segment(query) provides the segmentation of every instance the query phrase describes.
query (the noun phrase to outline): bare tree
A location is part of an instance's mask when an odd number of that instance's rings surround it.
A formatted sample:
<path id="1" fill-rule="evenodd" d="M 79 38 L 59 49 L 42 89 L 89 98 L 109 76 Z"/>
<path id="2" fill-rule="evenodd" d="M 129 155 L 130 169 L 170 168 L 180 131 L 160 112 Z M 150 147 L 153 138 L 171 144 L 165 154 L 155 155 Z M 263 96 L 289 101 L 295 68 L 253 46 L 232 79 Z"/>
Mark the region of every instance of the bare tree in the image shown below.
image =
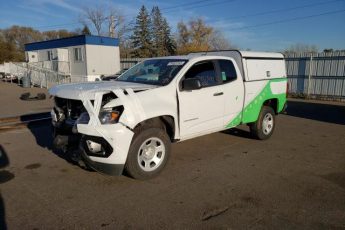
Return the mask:
<path id="1" fill-rule="evenodd" d="M 209 43 L 212 50 L 226 50 L 230 49 L 235 48 L 230 42 L 224 35 L 220 30 L 217 29 L 216 28 L 211 36 Z"/>
<path id="2" fill-rule="evenodd" d="M 102 31 L 103 24 L 107 21 L 107 17 L 104 12 L 105 12 L 104 7 L 102 6 L 97 6 L 99 7 L 91 8 L 87 7 L 83 8 L 84 13 L 80 16 L 80 22 L 84 25 L 92 24 L 94 27 L 97 33 L 97 35 L 101 35 Z"/>
<path id="3" fill-rule="evenodd" d="M 83 8 L 84 13 L 80 15 L 80 22 L 85 26 L 89 26 L 90 30 L 92 28 L 96 31 L 97 35 L 103 35 L 118 38 L 122 44 L 125 34 L 129 32 L 129 28 L 125 22 L 125 18 L 118 8 L 117 9 L 111 6 L 106 6 L 102 5 L 94 8 Z"/>
<path id="4" fill-rule="evenodd" d="M 119 12 L 119 10 L 112 7 L 109 8 L 109 13 L 107 17 L 108 26 L 109 28 L 109 32 L 113 31 L 113 34 L 108 34 L 112 37 L 121 38 L 126 31 L 125 19 L 123 15 Z"/>

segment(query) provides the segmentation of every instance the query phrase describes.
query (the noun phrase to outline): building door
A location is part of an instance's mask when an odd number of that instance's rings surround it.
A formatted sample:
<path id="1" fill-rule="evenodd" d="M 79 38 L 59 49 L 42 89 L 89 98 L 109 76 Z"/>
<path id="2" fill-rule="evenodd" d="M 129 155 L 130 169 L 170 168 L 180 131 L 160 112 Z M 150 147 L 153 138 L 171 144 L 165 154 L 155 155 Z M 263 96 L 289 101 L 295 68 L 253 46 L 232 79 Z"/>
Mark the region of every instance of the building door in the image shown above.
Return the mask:
<path id="1" fill-rule="evenodd" d="M 57 53 L 58 53 L 57 57 L 58 65 L 58 70 L 59 72 L 70 73 L 70 67 L 69 56 L 69 52 L 67 48 L 59 48 Z"/>

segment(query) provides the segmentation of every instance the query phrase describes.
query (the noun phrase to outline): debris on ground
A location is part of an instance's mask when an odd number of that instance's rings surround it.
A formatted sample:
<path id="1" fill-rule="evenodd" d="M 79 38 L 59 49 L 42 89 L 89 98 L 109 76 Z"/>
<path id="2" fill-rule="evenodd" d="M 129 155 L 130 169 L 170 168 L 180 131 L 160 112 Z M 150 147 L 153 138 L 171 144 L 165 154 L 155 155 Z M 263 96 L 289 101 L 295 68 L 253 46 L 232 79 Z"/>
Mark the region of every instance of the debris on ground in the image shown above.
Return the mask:
<path id="1" fill-rule="evenodd" d="M 226 212 L 229 208 L 228 206 L 224 206 L 226 207 L 217 208 L 209 211 L 205 211 L 202 216 L 201 220 L 204 221 L 209 220 L 209 219 L 217 216 L 222 214 Z"/>
<path id="2" fill-rule="evenodd" d="M 36 97 L 29 97 L 31 96 L 29 92 L 25 93 L 23 93 L 20 97 L 21 100 L 29 101 L 40 100 L 45 100 L 46 98 L 46 97 L 45 93 L 38 93 Z"/>

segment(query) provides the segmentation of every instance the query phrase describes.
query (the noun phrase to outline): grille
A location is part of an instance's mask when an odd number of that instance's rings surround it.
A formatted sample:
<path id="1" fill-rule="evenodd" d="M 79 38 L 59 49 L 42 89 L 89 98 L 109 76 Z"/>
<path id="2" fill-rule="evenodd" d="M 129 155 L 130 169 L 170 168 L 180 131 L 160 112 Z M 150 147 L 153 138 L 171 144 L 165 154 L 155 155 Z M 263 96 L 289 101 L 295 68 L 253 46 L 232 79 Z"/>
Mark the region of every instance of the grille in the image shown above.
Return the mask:
<path id="1" fill-rule="evenodd" d="M 67 99 L 56 97 L 55 98 L 55 103 L 56 107 L 60 108 L 63 112 L 65 116 L 65 118 L 75 120 L 80 116 L 80 114 L 86 111 L 83 105 L 82 101 L 78 100 Z"/>

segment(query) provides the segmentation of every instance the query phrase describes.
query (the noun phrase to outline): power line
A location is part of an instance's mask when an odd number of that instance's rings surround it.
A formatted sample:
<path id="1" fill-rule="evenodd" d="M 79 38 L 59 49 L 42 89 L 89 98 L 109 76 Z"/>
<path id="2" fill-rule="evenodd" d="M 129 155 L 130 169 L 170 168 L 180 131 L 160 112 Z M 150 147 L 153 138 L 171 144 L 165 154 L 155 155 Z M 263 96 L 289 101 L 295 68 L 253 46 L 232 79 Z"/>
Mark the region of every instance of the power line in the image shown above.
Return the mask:
<path id="1" fill-rule="evenodd" d="M 204 0 L 200 1 L 196 1 L 182 4 L 175 5 L 170 7 L 160 8 L 160 11 L 163 13 L 168 13 L 180 11 L 180 9 L 178 8 L 184 7 L 184 10 L 199 8 L 205 7 L 213 5 L 217 5 L 235 1 L 237 0 L 225 0 L 218 2 L 213 1 L 215 0 Z M 207 4 L 199 5 L 200 3 L 204 3 L 206 2 L 213 2 Z M 131 15 L 124 15 L 124 17 L 129 17 L 133 15 Z"/>
<path id="2" fill-rule="evenodd" d="M 252 14 L 237 16 L 224 18 L 227 19 L 235 19 L 251 17 L 256 16 L 260 16 L 264 15 L 277 13 L 282 12 L 290 11 L 294 10 L 299 9 L 316 6 L 321 5 L 323 5 L 335 2 L 344 2 L 344 0 L 330 0 L 332 1 L 321 2 L 310 4 L 303 5 L 294 7 L 281 9 L 269 11 L 260 12 Z"/>
<path id="3" fill-rule="evenodd" d="M 184 10 L 187 10 L 192 9 L 205 7 L 210 6 L 218 5 L 226 3 L 230 3 L 235 1 L 237 0 L 224 0 L 226 1 L 215 2 L 207 4 L 191 7 L 192 6 L 184 8 Z M 181 10 L 179 9 L 174 9 L 176 10 L 172 10 L 164 11 L 162 9 L 162 12 L 167 13 L 176 12 Z"/>
<path id="4" fill-rule="evenodd" d="M 201 3 L 210 2 L 214 0 L 198 0 L 200 1 L 195 1 L 187 3 L 175 5 L 170 7 L 166 7 L 161 9 L 162 12 L 167 13 L 178 11 L 176 8 L 178 8 L 188 6 L 185 10 L 187 9 L 198 8 L 204 7 L 212 5 L 217 5 L 229 2 L 237 1 L 235 0 L 227 0 L 219 2 L 206 4 L 192 7 L 193 5 L 197 5 Z M 56 28 L 60 27 L 73 25 L 80 24 L 80 22 L 73 22 L 71 23 L 62 24 L 43 26 L 39 26 L 33 27 L 37 29 L 40 28 Z M 128 17 L 133 15 L 126 15 L 123 17 Z M 175 9 L 175 10 L 169 10 L 171 9 Z M 167 10 L 169 11 L 166 11 Z"/>
<path id="5" fill-rule="evenodd" d="M 161 12 L 168 10 L 168 12 L 170 12 L 169 10 L 178 8 L 182 7 L 187 6 L 197 5 L 201 3 L 213 1 L 211 0 L 198 0 L 200 1 L 196 1 L 180 4 L 179 4 L 172 6 L 168 7 L 160 8 Z M 133 16 L 128 14 L 129 15 L 124 15 L 124 17 L 128 17 Z"/>
<path id="6" fill-rule="evenodd" d="M 36 29 L 41 28 L 50 28 L 61 27 L 73 25 L 80 24 L 80 22 L 77 22 L 73 23 L 59 24 L 55 25 L 41 26 L 32 27 Z"/>
<path id="7" fill-rule="evenodd" d="M 239 18 L 249 17 L 262 15 L 275 13 L 285 11 L 289 11 L 302 8 L 320 5 L 327 4 L 334 2 L 345 1 L 343 0 L 331 0 L 333 1 L 322 2 L 311 4 L 299 6 L 288 8 L 276 10 L 261 12 L 253 14 L 239 16 L 237 17 L 226 18 L 218 20 L 214 20 L 213 22 L 216 22 L 230 19 Z M 252 26 L 247 26 L 233 29 L 237 30 L 251 28 L 262 26 L 270 25 L 280 23 L 308 18 L 331 14 L 334 13 L 339 13 L 344 11 L 342 10 L 338 11 L 327 12 L 324 14 L 319 14 L 301 17 L 294 18 L 285 20 L 281 20 L 277 21 L 254 25 Z M 223 3 L 237 1 L 235 0 L 231 0 L 223 1 L 216 3 L 205 4 L 203 5 L 192 7 L 190 6 L 192 5 L 200 4 L 201 3 L 208 2 L 211 0 L 204 0 L 200 1 L 196 1 L 177 5 L 171 7 L 163 8 L 161 9 L 170 9 L 177 8 L 179 7 L 188 5 L 190 7 L 185 9 L 197 8 L 200 7 L 204 7 L 217 4 L 221 4 Z M 43 26 L 38 26 L 33 28 L 52 28 L 68 26 L 79 24 L 81 23 L 79 22 L 73 22 L 71 23 L 62 24 Z M 166 13 L 170 11 L 165 12 Z"/>
<path id="8" fill-rule="evenodd" d="M 213 0 L 198 0 L 200 1 L 195 1 L 187 3 L 175 5 L 176 6 L 166 7 L 161 9 L 162 11 L 164 10 L 168 10 L 182 7 L 186 6 L 195 5 L 206 2 L 209 2 Z"/>
<path id="9" fill-rule="evenodd" d="M 327 15 L 336 14 L 340 13 L 345 12 L 345 9 L 342 9 L 342 10 L 326 12 L 324 13 L 317 14 L 305 16 L 292 18 L 283 20 L 279 20 L 271 22 L 259 24 L 248 26 L 247 26 L 236 28 L 231 29 L 231 30 L 235 30 L 250 29 L 265 26 L 271 25 L 284 23 L 287 22 L 296 21 L 311 18 Z"/>

